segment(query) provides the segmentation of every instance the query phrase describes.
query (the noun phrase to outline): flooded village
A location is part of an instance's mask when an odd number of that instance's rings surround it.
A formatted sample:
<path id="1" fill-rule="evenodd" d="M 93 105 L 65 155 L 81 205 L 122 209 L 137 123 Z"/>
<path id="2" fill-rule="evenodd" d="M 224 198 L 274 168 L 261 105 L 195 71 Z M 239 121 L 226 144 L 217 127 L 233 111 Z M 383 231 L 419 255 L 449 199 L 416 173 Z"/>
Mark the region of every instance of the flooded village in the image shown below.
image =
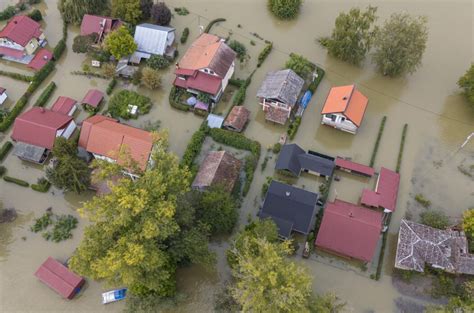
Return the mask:
<path id="1" fill-rule="evenodd" d="M 275 221 L 280 239 L 293 239 L 295 251 L 288 259 L 305 269 L 311 278 L 310 287 L 315 294 L 334 294 L 345 304 L 340 312 L 423 312 L 431 305 L 447 306 L 451 295 L 435 293 L 433 287 L 457 289 L 451 285 L 439 285 L 435 275 L 445 269 L 456 285 L 473 281 L 474 257 L 465 249 L 468 244 L 462 231 L 463 213 L 474 207 L 474 110 L 457 83 L 473 63 L 473 1 L 400 1 L 340 2 L 305 0 L 296 19 L 282 21 L 269 12 L 265 0 L 166 0 L 172 14 L 169 28 L 144 23 L 142 34 L 135 28 L 134 40 L 141 43 L 123 66 L 133 71 L 146 67 L 150 40 L 168 41 L 173 32 L 174 44 L 162 47 L 161 54 L 172 53 L 169 66 L 159 70 L 159 88 L 148 88 L 124 74 L 104 76 L 105 69 L 94 67 L 97 55 L 73 52 L 74 37 L 84 34 L 81 23 L 67 25 L 64 51 L 54 63 L 54 67 L 31 93 L 17 120 L 0 132 L 0 147 L 11 141 L 13 146 L 0 161 L 6 172 L 0 182 L 0 209 L 15 209 L 0 220 L 0 312 L 124 312 L 127 300 L 104 305 L 102 293 L 127 286 L 110 284 L 87 277 L 76 283 L 82 288 L 72 300 L 46 286 L 36 272 L 49 257 L 67 265 L 80 248 L 87 227 L 97 222 L 85 217 L 81 208 L 100 195 L 99 190 L 65 191 L 53 186 L 45 193 L 4 180 L 6 176 L 40 186 L 53 157 L 47 154 L 53 145 L 32 144 L 44 133 L 21 131 L 20 122 L 38 125 L 33 115 L 52 114 L 50 120 L 60 121 L 50 131 L 53 143 L 57 136 L 77 139 L 80 150 L 91 158 L 125 164 L 120 155 L 110 153 L 117 137 L 129 139 L 130 153 L 140 171 L 154 165 L 152 139 L 147 130 L 168 133 L 169 151 L 191 170 L 179 172 L 189 176 L 189 188 L 201 192 L 220 179 L 227 193 L 238 193 L 236 223 L 231 232 L 212 236 L 209 245 L 216 258 L 211 266 L 191 264 L 176 267 L 176 295 L 149 312 L 213 312 L 223 289 L 235 280 L 235 270 L 228 261 L 236 236 L 250 223 L 264 218 Z M 332 56 L 317 40 L 331 35 L 337 16 L 355 7 L 362 8 L 376 6 L 379 26 L 395 12 L 407 12 L 415 16 L 426 16 L 428 36 L 421 64 L 414 73 L 391 78 L 381 74 L 369 56 L 357 67 Z M 0 58 L 0 92 L 4 87 L 8 96 L 0 108 L 9 114 L 35 82 L 1 74 L 5 72 L 33 77 L 36 71 L 26 64 Z M 43 14 L 39 26 L 47 42 L 41 49 L 56 53 L 57 46 L 64 38 L 63 20 L 56 0 L 41 0 L 15 15 L 20 17 L 37 9 Z M 50 241 L 30 229 L 45 215 L 59 219 L 62 215 L 78 221 L 67 240 Z M 424 213 L 441 211 L 448 222 L 443 230 L 419 224 Z M 310 61 L 310 71 L 296 74 L 285 65 L 296 53 Z M 436 237 L 448 241 L 438 256 L 429 258 L 415 238 L 433 248 Z M 111 105 L 123 90 L 134 93 L 114 111 Z M 421 261 L 407 258 L 406 246 L 424 256 Z M 130 168 L 125 168 L 130 181 L 141 180 Z M 53 57 L 52 52 L 39 59 L 44 67 Z M 1 0 L 0 11 L 18 2 Z M 233 40 L 245 45 L 244 53 L 232 44 Z M 68 106 L 66 98 L 58 105 L 60 96 L 70 98 L 75 105 Z M 90 108 L 82 105 L 87 99 L 96 103 Z M 0 21 L 0 29 L 7 27 L 8 19 Z M 153 37 L 154 30 L 168 34 Z M 270 45 L 269 52 L 263 58 L 259 56 Z M 220 57 L 214 64 L 208 54 Z M 111 33 L 122 26 L 108 26 Z M 189 144 L 197 141 L 197 151 Z M 24 158 L 36 158 L 35 164 Z"/>

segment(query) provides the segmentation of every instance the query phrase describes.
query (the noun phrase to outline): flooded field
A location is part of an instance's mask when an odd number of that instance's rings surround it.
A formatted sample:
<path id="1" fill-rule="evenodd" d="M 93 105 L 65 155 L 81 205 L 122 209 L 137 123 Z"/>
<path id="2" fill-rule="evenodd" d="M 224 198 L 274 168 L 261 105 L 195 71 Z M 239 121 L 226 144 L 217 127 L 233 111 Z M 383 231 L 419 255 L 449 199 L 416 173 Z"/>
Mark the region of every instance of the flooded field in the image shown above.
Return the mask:
<path id="1" fill-rule="evenodd" d="M 337 14 L 355 5 L 364 6 L 369 2 L 351 1 L 327 1 L 305 0 L 298 20 L 287 22 L 277 21 L 267 12 L 265 0 L 197 0 L 189 1 L 167 0 L 169 7 L 186 6 L 192 14 L 185 16 L 176 16 L 171 20 L 179 37 L 185 26 L 191 31 L 187 44 L 179 47 L 180 57 L 199 32 L 199 25 L 206 26 L 210 19 L 222 17 L 228 20 L 214 27 L 212 33 L 240 41 L 246 45 L 251 58 L 236 66 L 236 78 L 247 78 L 255 67 L 258 54 L 265 44 L 251 34 L 255 32 L 274 43 L 274 50 L 254 75 L 244 104 L 251 112 L 250 122 L 244 133 L 247 137 L 259 141 L 264 149 L 276 143 L 286 127 L 266 123 L 255 95 L 267 71 L 283 68 L 290 52 L 302 54 L 325 69 L 326 74 L 303 117 L 301 125 L 294 141 L 302 147 L 334 156 L 352 157 L 354 161 L 368 164 L 382 116 L 388 116 L 375 165 L 377 171 L 381 165 L 395 170 L 403 124 L 408 123 L 408 132 L 401 170 L 401 181 L 398 206 L 392 220 L 382 276 L 378 282 L 356 272 L 309 259 L 303 261 L 298 255 L 293 259 L 307 267 L 314 277 L 314 291 L 319 292 L 336 292 L 347 304 L 347 312 L 399 312 L 395 300 L 401 298 L 421 302 L 400 294 L 393 285 L 391 276 L 399 221 L 408 209 L 416 215 L 422 210 L 414 201 L 415 194 L 421 193 L 433 203 L 433 208 L 441 209 L 454 219 L 474 203 L 474 181 L 457 168 L 461 165 L 467 167 L 474 163 L 474 139 L 459 151 L 466 137 L 474 130 L 474 112 L 459 93 L 456 82 L 473 61 L 473 1 L 406 1 L 380 0 L 369 3 L 378 6 L 379 23 L 393 12 L 407 10 L 412 14 L 422 14 L 428 16 L 429 38 L 422 66 L 417 72 L 404 78 L 390 79 L 377 74 L 368 60 L 361 69 L 333 59 L 314 41 L 318 37 L 330 34 Z M 33 275 L 38 266 L 50 255 L 64 261 L 71 255 L 81 239 L 81 233 L 87 222 L 81 219 L 72 239 L 58 244 L 49 242 L 29 230 L 33 220 L 43 214 L 47 207 L 58 213 L 76 215 L 76 209 L 93 194 L 76 196 L 55 190 L 47 194 L 43 194 L 1 181 L 0 186 L 0 200 L 5 207 L 14 207 L 20 216 L 12 224 L 0 224 L 0 312 L 121 312 L 124 302 L 103 306 L 99 295 L 106 287 L 91 280 L 78 298 L 68 303 L 38 281 Z M 212 312 L 214 294 L 230 275 L 223 256 L 228 242 L 222 239 L 211 246 L 219 254 L 216 269 L 186 268 L 178 271 L 179 305 L 163 308 L 167 312 Z M 175 110 L 168 103 L 168 95 L 174 75 L 171 68 L 162 72 L 162 88 L 156 91 L 139 88 L 139 92 L 150 97 L 154 103 L 150 113 L 128 123 L 138 127 L 149 121 L 160 121 L 160 129 L 168 129 L 171 149 L 178 157 L 182 155 L 190 138 L 202 122 L 201 117 Z M 369 105 L 362 127 L 356 136 L 320 125 L 320 110 L 331 86 L 353 83 L 369 98 Z M 78 27 L 70 27 L 67 50 L 54 72 L 30 100 L 30 106 L 50 81 L 55 81 L 58 87 L 47 106 L 51 105 L 57 96 L 65 95 L 80 101 L 90 87 L 105 91 L 108 80 L 71 75 L 71 71 L 80 70 L 85 56 L 71 51 L 72 39 L 78 32 Z M 269 153 L 270 158 L 264 171 L 258 165 L 252 187 L 240 210 L 240 225 L 246 224 L 249 214 L 255 217 L 261 198 L 261 187 L 267 176 L 274 176 L 275 156 Z M 52 47 L 61 39 L 61 22 L 56 0 L 47 0 L 37 6 L 43 13 L 45 34 Z M 372 187 L 372 182 L 341 174 L 342 180 L 333 184 L 331 195 L 355 202 L 363 187 Z M 25 163 L 10 154 L 3 163 L 14 176 L 33 183 L 44 174 L 42 168 Z M 11 107 L 27 88 L 27 84 L 0 76 L 0 86 L 6 87 L 11 98 L 6 105 Z M 295 185 L 317 192 L 321 180 L 304 174 Z M 30 72 L 24 67 L 0 61 L 0 68 L 21 73 Z M 0 136 L 0 144 L 10 136 L 11 130 Z M 79 122 L 87 116 L 82 110 L 75 119 Z M 127 84 L 116 87 L 136 90 L 136 86 Z M 13 0 L 0 0 L 0 9 Z M 261 163 L 266 154 L 263 150 Z"/>

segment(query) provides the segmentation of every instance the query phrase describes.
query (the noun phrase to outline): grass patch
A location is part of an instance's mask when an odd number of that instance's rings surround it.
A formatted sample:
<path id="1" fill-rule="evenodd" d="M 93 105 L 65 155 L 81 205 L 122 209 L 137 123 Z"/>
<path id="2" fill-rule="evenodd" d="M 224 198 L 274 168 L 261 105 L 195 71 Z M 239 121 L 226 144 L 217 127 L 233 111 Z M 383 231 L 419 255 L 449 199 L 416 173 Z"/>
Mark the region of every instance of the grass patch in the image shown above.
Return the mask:
<path id="1" fill-rule="evenodd" d="M 7 156 L 8 152 L 12 149 L 13 145 L 10 141 L 6 141 L 2 146 L 0 149 L 0 161 L 3 161 L 6 156 Z"/>
<path id="2" fill-rule="evenodd" d="M 145 96 L 139 94 L 133 91 L 125 90 L 121 90 L 121 91 L 113 95 L 109 102 L 108 111 L 111 115 L 115 118 L 119 117 L 127 120 L 132 118 L 135 119 L 140 115 L 146 114 L 150 111 L 151 107 L 151 99 Z M 135 106 L 139 107 L 136 114 L 131 114 L 129 110 L 130 110 L 129 105 Z"/>
<path id="3" fill-rule="evenodd" d="M 3 176 L 4 181 L 16 184 L 23 187 L 29 187 L 29 183 L 23 180 L 9 176 Z"/>
<path id="4" fill-rule="evenodd" d="M 371 167 L 373 167 L 375 162 L 376 157 L 380 143 L 381 139 L 384 129 L 387 118 L 388 117 L 384 116 L 380 124 L 379 129 L 374 147 L 369 165 Z"/>
<path id="5" fill-rule="evenodd" d="M 408 125 L 406 123 L 403 128 L 401 140 L 400 145 L 399 152 L 397 160 L 396 172 L 399 173 L 401 165 L 404 148 L 405 141 L 406 137 L 407 129 Z"/>
<path id="6" fill-rule="evenodd" d="M 50 82 L 50 84 L 46 87 L 38 98 L 34 105 L 35 106 L 40 107 L 44 107 L 46 103 L 50 98 L 56 88 L 56 86 L 55 82 Z"/>
<path id="7" fill-rule="evenodd" d="M 431 206 L 431 201 L 427 199 L 422 195 L 424 194 L 416 194 L 415 196 L 415 200 L 424 207 L 427 208 Z"/>

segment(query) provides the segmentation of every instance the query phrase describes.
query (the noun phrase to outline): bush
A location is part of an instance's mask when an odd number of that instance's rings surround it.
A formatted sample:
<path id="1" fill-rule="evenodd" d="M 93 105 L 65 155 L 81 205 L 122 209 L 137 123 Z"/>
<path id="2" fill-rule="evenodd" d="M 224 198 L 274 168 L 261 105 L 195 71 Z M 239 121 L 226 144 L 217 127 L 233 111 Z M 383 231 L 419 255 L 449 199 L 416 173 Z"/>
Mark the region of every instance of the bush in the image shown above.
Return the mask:
<path id="1" fill-rule="evenodd" d="M 301 4 L 302 4 L 302 0 L 268 0 L 268 8 L 277 18 L 286 20 L 290 19 L 294 19 L 299 13 Z"/>
<path id="2" fill-rule="evenodd" d="M 189 12 L 187 8 L 183 7 L 178 7 L 174 8 L 174 10 L 177 14 L 181 16 L 185 16 L 189 14 Z"/>
<path id="3" fill-rule="evenodd" d="M 79 35 L 74 38 L 73 41 L 72 48 L 73 52 L 78 53 L 87 53 L 91 51 L 92 50 L 92 46 L 94 45 L 98 38 L 96 33 L 91 33 L 93 34 L 83 36 Z"/>
<path id="4" fill-rule="evenodd" d="M 4 166 L 0 166 L 0 177 L 1 177 L 7 172 L 7 168 Z"/>
<path id="5" fill-rule="evenodd" d="M 0 149 L 0 161 L 4 161 L 3 160 L 11 149 L 12 149 L 13 145 L 10 141 L 6 141 L 2 146 Z"/>
<path id="6" fill-rule="evenodd" d="M 33 11 L 28 14 L 29 17 L 34 20 L 38 22 L 39 22 L 43 20 L 43 17 L 41 13 L 38 9 L 34 9 Z"/>
<path id="7" fill-rule="evenodd" d="M 37 184 L 32 184 L 31 187 L 33 190 L 44 193 L 48 192 L 51 186 L 51 183 L 45 178 L 39 178 L 37 182 Z"/>
<path id="8" fill-rule="evenodd" d="M 444 230 L 445 229 L 449 226 L 450 222 L 449 223 L 449 218 L 441 211 L 425 210 L 427 211 L 423 211 L 420 215 L 420 222 L 425 225 L 435 228 Z"/>
<path id="9" fill-rule="evenodd" d="M 23 180 L 8 176 L 3 176 L 4 181 L 13 183 L 23 187 L 29 187 L 29 183 Z"/>
<path id="10" fill-rule="evenodd" d="M 237 78 L 230 78 L 228 82 L 228 84 L 236 87 L 241 87 L 245 82 L 245 80 Z"/>
<path id="11" fill-rule="evenodd" d="M 23 109 L 27 104 L 29 94 L 25 93 L 17 102 L 13 108 L 10 112 L 3 120 L 0 124 L 0 131 L 4 131 L 8 129 L 14 121 L 16 117 L 20 114 Z"/>
<path id="12" fill-rule="evenodd" d="M 113 78 L 115 76 L 116 72 L 116 66 L 112 63 L 106 63 L 102 65 L 102 67 L 101 71 L 104 76 L 109 78 Z"/>
<path id="13" fill-rule="evenodd" d="M 30 230 L 35 233 L 45 230 L 49 225 L 53 224 L 53 220 L 52 219 L 53 215 L 52 213 L 48 211 L 39 218 L 37 219 L 35 219 L 35 223 L 30 227 Z"/>
<path id="14" fill-rule="evenodd" d="M 119 117 L 124 119 L 137 118 L 138 115 L 142 114 L 146 114 L 150 111 L 151 107 L 151 102 L 150 98 L 141 95 L 133 91 L 125 90 L 121 90 L 121 91 L 113 95 L 109 102 L 109 106 L 108 110 L 113 117 Z M 138 108 L 137 115 L 132 115 L 129 111 L 129 105 L 136 105 Z"/>
<path id="15" fill-rule="evenodd" d="M 190 32 L 188 27 L 185 27 L 182 32 L 180 40 L 181 44 L 185 44 L 188 38 Z"/>
<path id="16" fill-rule="evenodd" d="M 235 106 L 242 105 L 245 100 L 246 96 L 246 91 L 251 82 L 251 81 L 253 74 L 253 72 L 241 85 L 238 90 L 233 99 L 233 106 Z"/>
<path id="17" fill-rule="evenodd" d="M 59 60 L 64 51 L 65 51 L 66 47 L 66 43 L 64 39 L 61 39 L 57 44 L 54 49 L 53 52 L 53 56 L 55 60 Z"/>
<path id="18" fill-rule="evenodd" d="M 474 63 L 473 63 L 463 76 L 460 77 L 457 83 L 459 87 L 463 89 L 463 93 L 466 97 L 470 104 L 474 107 Z"/>
<path id="19" fill-rule="evenodd" d="M 273 153 L 278 154 L 280 152 L 281 148 L 281 144 L 279 143 L 275 143 L 272 148 Z"/>
<path id="20" fill-rule="evenodd" d="M 162 26 L 168 26 L 171 20 L 171 12 L 164 2 L 160 2 L 152 6 L 150 14 L 153 21 L 155 23 Z"/>
<path id="21" fill-rule="evenodd" d="M 227 192 L 220 185 L 215 187 L 212 187 L 203 193 L 196 210 L 197 219 L 207 224 L 210 228 L 211 235 L 226 234 L 230 234 L 232 231 L 236 223 L 238 218 L 237 205 L 231 194 Z"/>
<path id="22" fill-rule="evenodd" d="M 113 91 L 117 83 L 117 79 L 115 77 L 113 78 L 112 79 L 108 85 L 107 89 L 106 90 L 107 95 L 110 95 Z"/>
<path id="23" fill-rule="evenodd" d="M 210 95 L 206 93 L 200 92 L 197 96 L 197 100 L 202 102 L 208 104 L 211 102 L 211 97 Z"/>
<path id="24" fill-rule="evenodd" d="M 425 198 L 424 197 L 422 194 L 418 194 L 416 195 L 415 196 L 415 200 L 419 203 L 424 207 L 427 208 L 431 206 L 431 201 Z"/>
<path id="25" fill-rule="evenodd" d="M 155 70 L 158 70 L 167 68 L 170 64 L 170 62 L 164 56 L 158 55 L 153 55 L 147 60 L 146 65 L 150 68 L 151 68 Z"/>
<path id="26" fill-rule="evenodd" d="M 190 111 L 191 107 L 187 105 L 180 102 L 180 98 L 187 92 L 184 89 L 173 86 L 171 89 L 169 96 L 169 102 L 172 107 L 179 110 L 186 111 Z"/>
<path id="27" fill-rule="evenodd" d="M 260 67 L 263 63 L 272 50 L 273 46 L 273 43 L 271 42 L 267 44 L 266 44 L 265 48 L 261 51 L 258 57 L 257 67 Z"/>
<path id="28" fill-rule="evenodd" d="M 209 129 L 204 122 L 197 132 L 195 132 L 187 146 L 180 163 L 182 166 L 186 166 L 191 169 L 193 165 L 195 159 L 201 150 L 203 142 L 208 134 Z"/>
<path id="29" fill-rule="evenodd" d="M 373 167 L 375 162 L 375 160 L 378 150 L 380 142 L 384 129 L 387 117 L 385 115 L 382 119 L 379 129 L 376 141 L 374 147 L 369 165 L 371 167 Z"/>
<path id="30" fill-rule="evenodd" d="M 304 79 L 314 70 L 316 69 L 316 66 L 304 57 L 300 55 L 293 53 L 290 54 L 290 59 L 286 62 L 285 67 L 285 68 L 293 70 L 293 71 Z"/>
<path id="31" fill-rule="evenodd" d="M 13 79 L 20 80 L 26 82 L 30 82 L 32 81 L 34 77 L 33 76 L 25 75 L 17 73 L 4 71 L 0 70 L 0 76 L 5 76 Z"/>
<path id="32" fill-rule="evenodd" d="M 237 56 L 241 62 L 243 62 L 247 53 L 247 49 L 246 49 L 245 45 L 238 41 L 234 40 L 231 40 L 228 46 L 233 50 L 236 52 Z"/>
<path id="33" fill-rule="evenodd" d="M 219 22 L 223 22 L 227 20 L 224 18 L 218 18 L 216 19 L 215 19 L 209 22 L 209 23 L 206 27 L 204 31 L 204 33 L 209 33 L 214 24 L 215 24 Z"/>
<path id="34" fill-rule="evenodd" d="M 153 90 L 159 88 L 161 85 L 161 79 L 160 75 L 158 71 L 154 69 L 149 67 L 145 67 L 142 71 L 142 84 L 147 88 Z"/>
<path id="35" fill-rule="evenodd" d="M 299 116 L 295 118 L 293 122 L 291 122 L 288 128 L 287 133 L 291 141 L 292 140 L 293 140 L 296 135 L 296 134 L 301 123 L 301 117 Z"/>
<path id="36" fill-rule="evenodd" d="M 76 228 L 78 222 L 77 218 L 71 215 L 60 215 L 62 216 L 57 216 L 52 230 L 44 233 L 42 235 L 46 240 L 50 240 L 57 243 L 58 242 L 72 238 L 72 230 Z"/>
<path id="37" fill-rule="evenodd" d="M 1 12 L 0 13 L 0 21 L 7 20 L 14 16 L 16 14 L 16 10 L 15 6 L 9 5 L 6 9 Z"/>
<path id="38" fill-rule="evenodd" d="M 35 106 L 40 107 L 44 107 L 46 103 L 50 98 L 52 94 L 56 88 L 56 86 L 55 82 L 50 82 L 50 84 L 46 87 L 38 98 L 34 105 Z"/>

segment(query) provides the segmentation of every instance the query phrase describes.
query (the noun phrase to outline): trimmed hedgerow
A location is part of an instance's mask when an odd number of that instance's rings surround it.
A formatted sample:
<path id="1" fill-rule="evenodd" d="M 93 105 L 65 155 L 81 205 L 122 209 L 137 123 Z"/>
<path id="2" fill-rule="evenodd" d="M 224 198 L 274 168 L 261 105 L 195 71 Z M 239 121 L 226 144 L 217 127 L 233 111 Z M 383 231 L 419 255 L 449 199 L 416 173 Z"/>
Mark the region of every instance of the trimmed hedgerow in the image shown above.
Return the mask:
<path id="1" fill-rule="evenodd" d="M 7 168 L 5 166 L 1 166 L 0 164 L 0 177 L 1 177 L 7 172 Z"/>
<path id="2" fill-rule="evenodd" d="M 106 94 L 109 95 L 112 93 L 117 83 L 117 79 L 114 77 L 109 83 L 107 88 L 106 90 Z"/>
<path id="3" fill-rule="evenodd" d="M 375 160 L 378 150 L 380 142 L 384 129 L 387 117 L 385 115 L 382 119 L 379 129 L 377 137 L 370 161 L 369 166 L 372 167 L 374 166 Z"/>
<path id="4" fill-rule="evenodd" d="M 0 70 L 0 76 L 5 76 L 13 79 L 22 81 L 26 82 L 30 82 L 32 81 L 34 77 L 33 76 L 25 75 L 13 72 L 11 72 Z"/>
<path id="5" fill-rule="evenodd" d="M 33 190 L 44 193 L 48 192 L 51 186 L 51 183 L 45 178 L 43 177 L 38 179 L 37 184 L 32 184 L 31 187 Z"/>
<path id="6" fill-rule="evenodd" d="M 408 125 L 406 123 L 403 128 L 401 140 L 400 145 L 399 152 L 397 160 L 396 172 L 399 173 L 401 166 L 402 159 L 404 148 L 405 141 L 406 137 L 407 129 Z"/>
<path id="7" fill-rule="evenodd" d="M 209 33 L 211 29 L 214 25 L 215 24 L 219 22 L 223 22 L 227 20 L 224 18 L 218 18 L 216 19 L 215 19 L 209 22 L 209 23 L 206 28 L 205 27 L 204 33 Z"/>
<path id="8" fill-rule="evenodd" d="M 287 130 L 287 133 L 291 141 L 292 140 L 293 140 L 296 135 L 296 134 L 301 123 L 301 118 L 300 116 L 296 116 L 293 122 L 291 122 Z"/>
<path id="9" fill-rule="evenodd" d="M 2 146 L 0 149 L 0 161 L 4 161 L 3 160 L 6 156 L 13 146 L 13 145 L 10 141 L 6 141 Z"/>
<path id="10" fill-rule="evenodd" d="M 56 86 L 55 82 L 50 82 L 50 83 L 44 90 L 38 98 L 34 105 L 35 106 L 40 107 L 44 107 L 46 103 L 50 98 L 52 94 L 56 88 Z"/>
<path id="11" fill-rule="evenodd" d="M 273 46 L 273 43 L 271 42 L 267 44 L 266 44 L 265 48 L 261 51 L 258 57 L 258 60 L 257 67 L 260 67 L 268 56 L 272 50 Z"/>
<path id="12" fill-rule="evenodd" d="M 53 56 L 55 60 L 59 60 L 66 48 L 66 43 L 64 39 L 61 39 L 55 47 L 53 51 Z"/>
<path id="13" fill-rule="evenodd" d="M 23 187 L 29 187 L 29 183 L 23 180 L 19 179 L 9 176 L 3 176 L 4 181 L 13 183 Z"/>
<path id="14" fill-rule="evenodd" d="M 188 27 L 185 27 L 181 35 L 181 36 L 180 40 L 181 44 L 185 44 L 188 38 L 190 32 Z"/>
<path id="15" fill-rule="evenodd" d="M 251 82 L 252 77 L 255 71 L 250 74 L 250 75 L 241 85 L 238 90 L 233 99 L 233 105 L 231 106 L 235 106 L 242 105 L 245 100 L 246 96 L 246 91 Z"/>
<path id="16" fill-rule="evenodd" d="M 181 161 L 181 165 L 186 166 L 191 169 L 193 168 L 193 163 L 195 159 L 198 155 L 202 147 L 204 141 L 209 132 L 209 128 L 207 126 L 205 121 L 198 130 L 194 133 L 189 143 L 188 144 Z"/>

